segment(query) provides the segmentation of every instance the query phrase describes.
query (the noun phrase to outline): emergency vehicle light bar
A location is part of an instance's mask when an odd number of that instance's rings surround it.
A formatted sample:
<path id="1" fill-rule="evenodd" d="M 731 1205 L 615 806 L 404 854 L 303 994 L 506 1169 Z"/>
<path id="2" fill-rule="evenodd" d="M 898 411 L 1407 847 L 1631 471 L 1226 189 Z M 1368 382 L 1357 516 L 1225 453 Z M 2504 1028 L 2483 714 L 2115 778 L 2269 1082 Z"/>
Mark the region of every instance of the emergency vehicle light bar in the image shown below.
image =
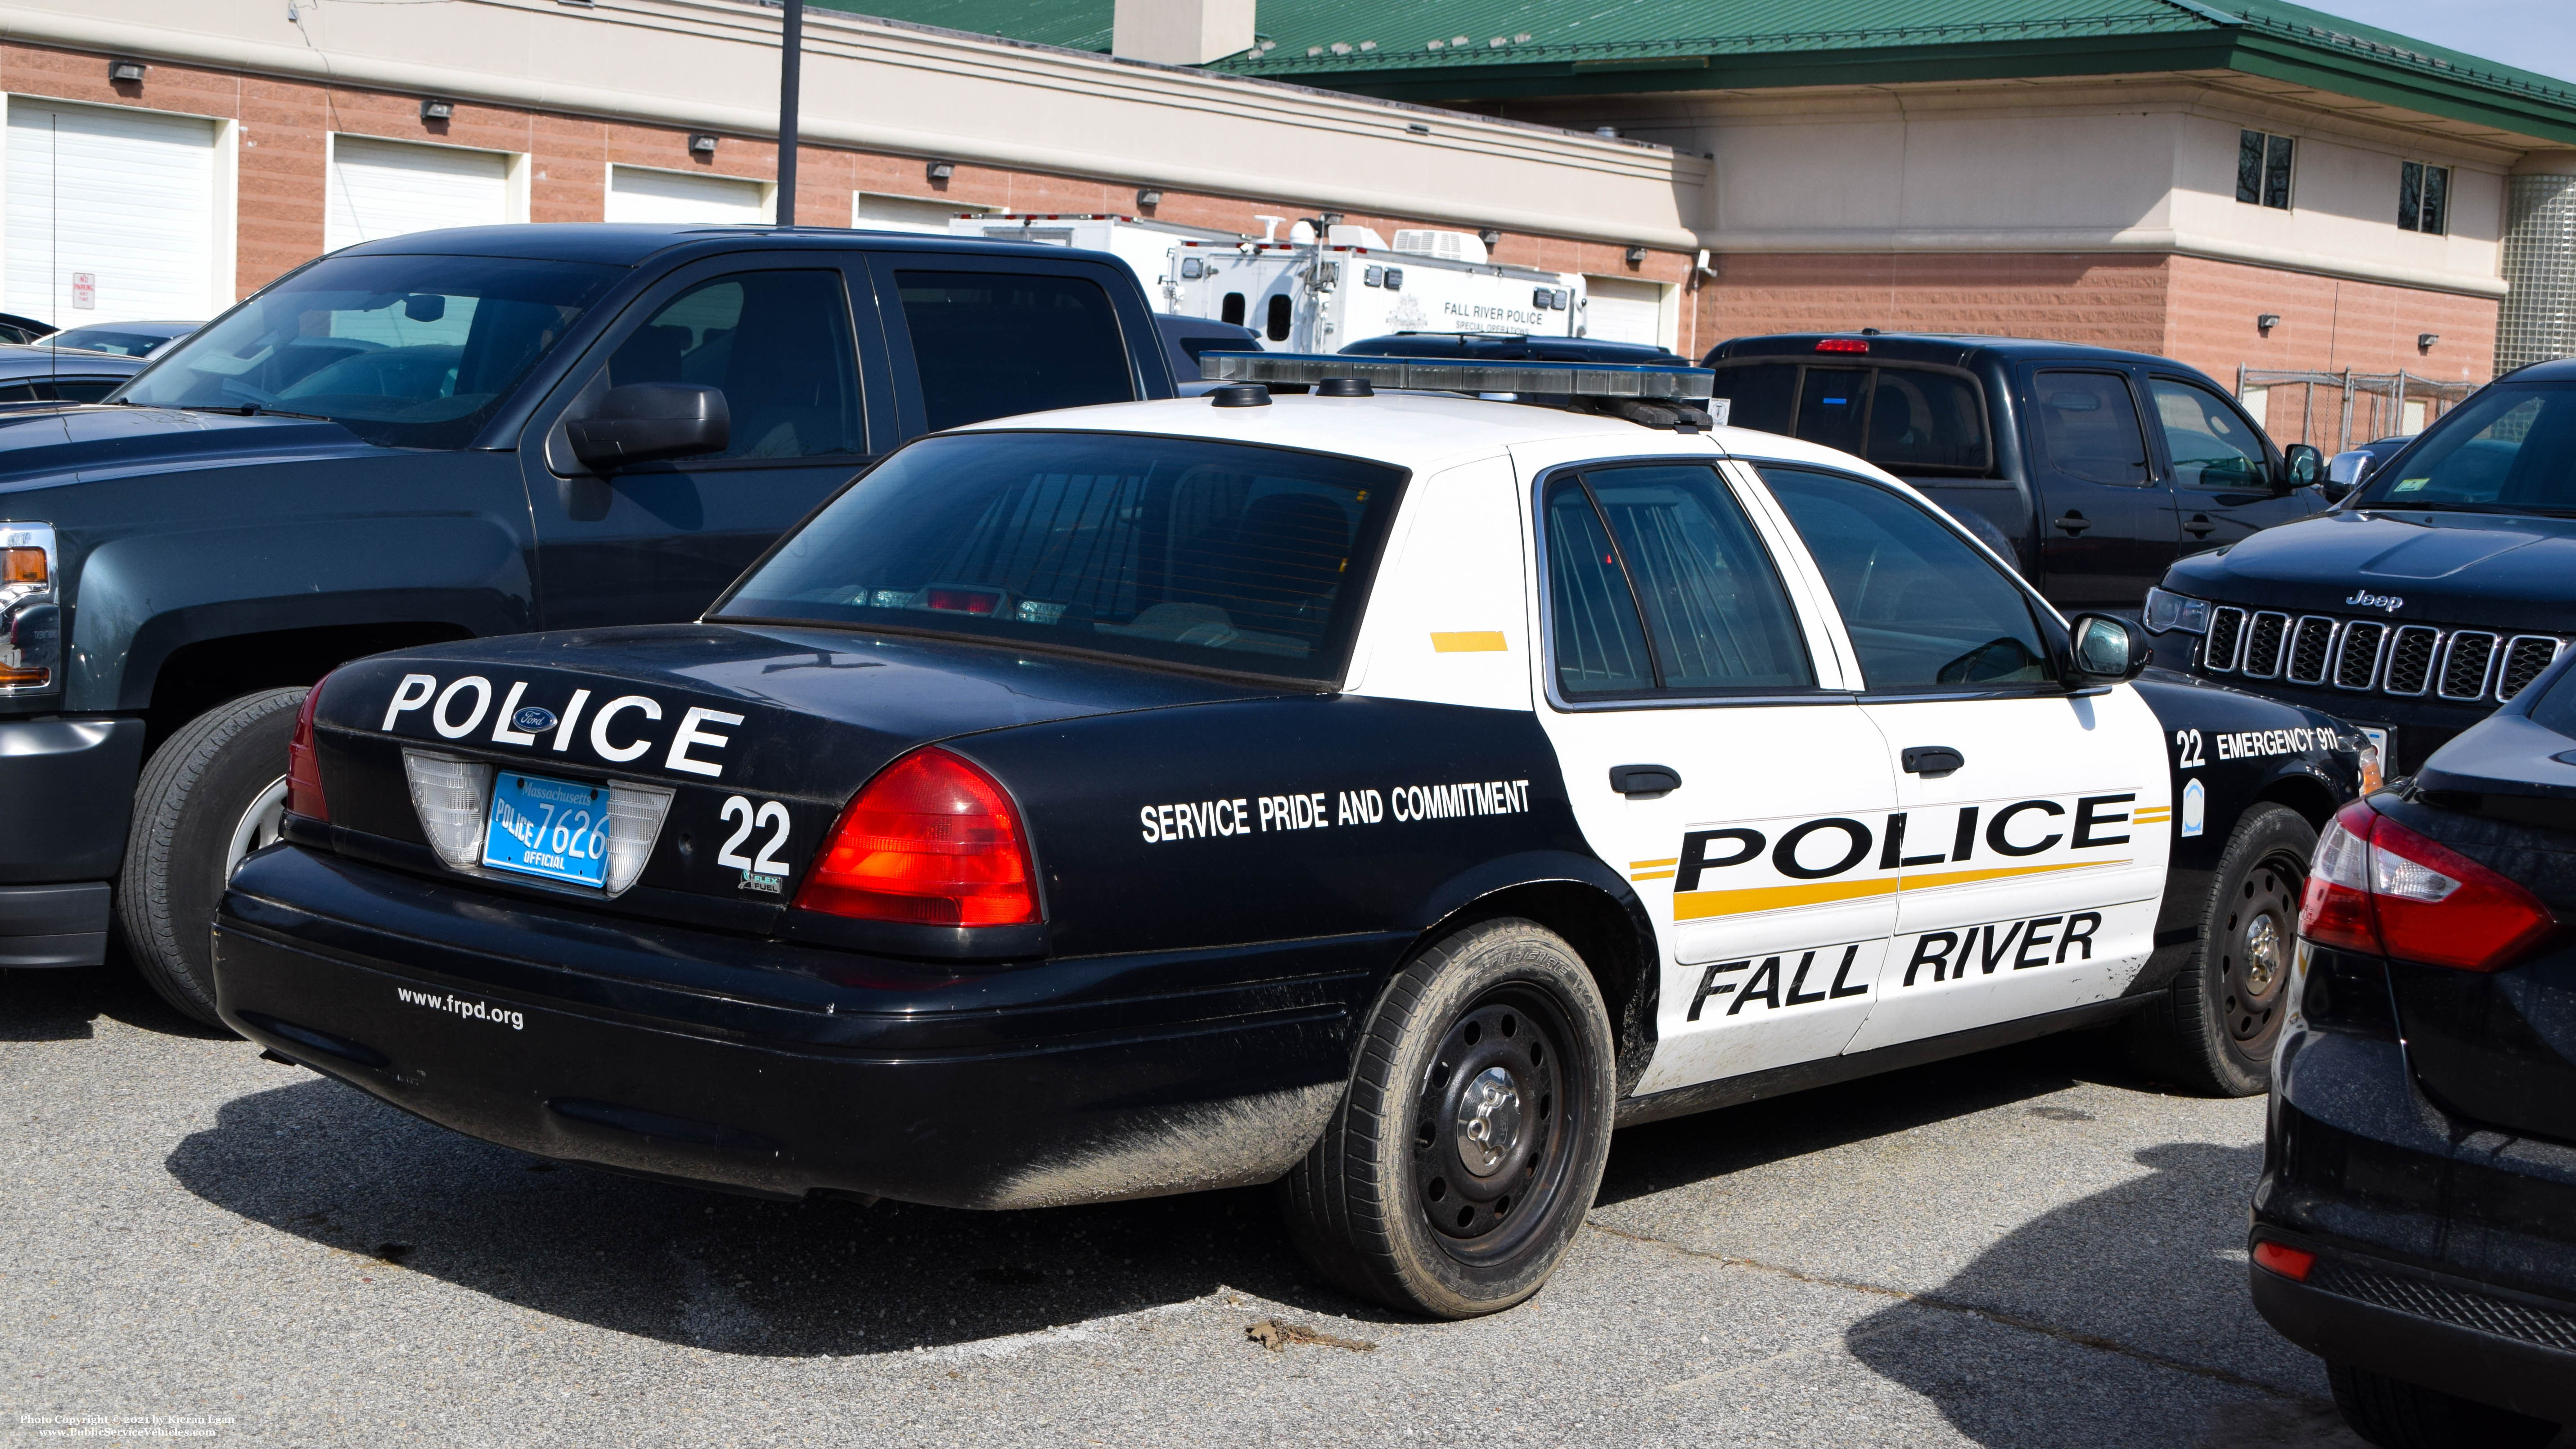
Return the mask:
<path id="1" fill-rule="evenodd" d="M 1330 378 L 1358 378 L 1379 389 L 1554 395 L 1696 401 L 1712 397 L 1714 372 L 1706 368 L 1551 361 L 1463 362 L 1401 357 L 1209 351 L 1200 356 L 1203 381 L 1312 385 Z"/>

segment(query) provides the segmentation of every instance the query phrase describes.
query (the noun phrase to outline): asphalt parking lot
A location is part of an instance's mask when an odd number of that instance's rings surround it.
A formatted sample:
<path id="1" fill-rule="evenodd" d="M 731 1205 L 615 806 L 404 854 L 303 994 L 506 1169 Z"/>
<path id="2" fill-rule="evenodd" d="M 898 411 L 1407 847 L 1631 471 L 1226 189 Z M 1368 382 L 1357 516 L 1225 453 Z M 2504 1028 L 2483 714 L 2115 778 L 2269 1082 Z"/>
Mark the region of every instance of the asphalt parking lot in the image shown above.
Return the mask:
<path id="1" fill-rule="evenodd" d="M 1536 1302 L 1478 1323 L 1409 1322 L 1319 1287 L 1278 1234 L 1267 1189 L 1060 1211 L 981 1215 L 908 1206 L 783 1205 L 557 1167 L 433 1129 L 345 1088 L 185 1025 L 121 969 L 0 975 L 0 1429 L 31 1444 L 63 1416 L 187 1415 L 222 1443 L 475 1445 L 780 1443 L 1279 1444 L 1394 1441 L 1617 1444 L 2356 1445 L 2332 1414 L 2321 1368 L 2258 1321 L 2243 1291 L 2245 1198 L 2259 1155 L 2261 1102 L 2184 1098 L 2130 1074 L 2099 1038 L 2068 1038 L 1621 1134 L 1588 1232 Z"/>

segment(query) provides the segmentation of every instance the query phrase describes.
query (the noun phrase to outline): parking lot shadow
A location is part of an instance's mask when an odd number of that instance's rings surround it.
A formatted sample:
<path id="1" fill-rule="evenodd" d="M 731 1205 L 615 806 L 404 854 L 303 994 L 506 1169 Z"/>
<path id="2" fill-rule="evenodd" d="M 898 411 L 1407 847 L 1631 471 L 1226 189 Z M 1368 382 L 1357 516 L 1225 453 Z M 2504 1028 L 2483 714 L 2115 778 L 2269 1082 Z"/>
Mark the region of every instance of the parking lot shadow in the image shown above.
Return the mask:
<path id="1" fill-rule="evenodd" d="M 0 1040 L 25 1042 L 83 1040 L 95 1036 L 95 1022 L 103 1017 L 158 1034 L 224 1040 L 232 1034 L 193 1021 L 167 1005 L 142 979 L 131 962 L 112 950 L 108 964 L 98 967 L 0 971 Z"/>
<path id="2" fill-rule="evenodd" d="M 413 1271 L 544 1313 L 694 1347 L 763 1356 L 847 1355 L 970 1342 L 1191 1300 L 1227 1286 L 1314 1311 L 1387 1321 L 1386 1311 L 1348 1299 L 1312 1278 L 1284 1237 L 1268 1188 L 1039 1211 L 967 1212 L 908 1205 L 769 1201 L 549 1163 L 434 1127 L 338 1083 L 280 1066 L 285 1085 L 228 1101 L 212 1127 L 183 1138 L 165 1164 L 179 1184 L 220 1208 L 347 1253 L 353 1276 Z"/>

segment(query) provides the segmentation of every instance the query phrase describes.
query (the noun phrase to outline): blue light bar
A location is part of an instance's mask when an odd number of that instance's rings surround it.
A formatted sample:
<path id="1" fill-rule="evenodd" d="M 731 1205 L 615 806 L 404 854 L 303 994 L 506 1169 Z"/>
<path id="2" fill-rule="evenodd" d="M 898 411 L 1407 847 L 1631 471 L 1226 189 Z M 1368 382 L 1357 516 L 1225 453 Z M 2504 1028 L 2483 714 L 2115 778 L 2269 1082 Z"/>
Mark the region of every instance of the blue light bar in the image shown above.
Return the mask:
<path id="1" fill-rule="evenodd" d="M 1376 389 L 1547 395 L 1697 402 L 1713 396 L 1714 372 L 1706 368 L 1555 361 L 1475 362 L 1381 356 L 1209 351 L 1201 355 L 1202 381 L 1310 386 L 1331 378 L 1360 378 Z"/>

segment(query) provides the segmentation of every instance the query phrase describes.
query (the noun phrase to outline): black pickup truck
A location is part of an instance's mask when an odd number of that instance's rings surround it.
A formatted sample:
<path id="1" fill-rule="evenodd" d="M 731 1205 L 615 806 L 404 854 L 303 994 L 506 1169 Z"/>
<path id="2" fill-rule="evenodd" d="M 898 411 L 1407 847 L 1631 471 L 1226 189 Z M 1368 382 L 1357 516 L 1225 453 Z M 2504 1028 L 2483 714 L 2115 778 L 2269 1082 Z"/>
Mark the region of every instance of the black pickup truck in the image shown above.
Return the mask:
<path id="1" fill-rule="evenodd" d="M 2133 614 L 2176 557 L 2225 545 L 2325 508 L 2322 456 L 2305 444 L 2278 449 L 2232 397 L 2205 375 L 2172 359 L 2077 344 L 1996 337 L 1870 333 L 1738 337 L 1713 348 L 1703 364 L 1717 371 L 1715 397 L 1729 400 L 1729 423 L 1800 437 L 1860 455 L 1922 490 L 2010 560 L 2061 609 L 2110 609 Z"/>
<path id="2" fill-rule="evenodd" d="M 0 968 L 100 964 L 114 919 L 146 976 L 180 1009 L 213 1023 L 207 944 L 213 907 L 234 864 L 277 835 L 288 737 L 303 690 L 339 662 L 390 648 L 519 631 L 692 619 L 768 544 L 872 460 L 911 436 L 1003 414 L 1173 395 L 1173 375 L 1144 295 L 1115 259 L 1043 246 L 838 231 L 622 225 L 535 226 L 438 231 L 350 247 L 292 272 L 166 352 L 103 404 L 14 409 L 0 415 Z"/>

